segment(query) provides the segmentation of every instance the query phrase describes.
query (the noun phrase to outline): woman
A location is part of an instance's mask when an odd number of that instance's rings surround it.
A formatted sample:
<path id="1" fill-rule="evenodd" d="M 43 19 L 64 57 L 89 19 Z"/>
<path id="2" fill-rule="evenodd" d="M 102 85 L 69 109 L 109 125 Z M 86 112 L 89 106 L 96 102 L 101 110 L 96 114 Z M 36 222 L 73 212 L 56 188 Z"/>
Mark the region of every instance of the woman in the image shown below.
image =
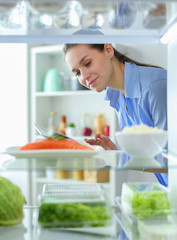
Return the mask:
<path id="1" fill-rule="evenodd" d="M 161 129 L 167 130 L 167 71 L 159 67 L 149 65 L 136 62 L 115 50 L 111 44 L 65 44 L 64 48 L 65 58 L 66 62 L 72 71 L 78 78 L 79 82 L 86 87 L 95 91 L 100 92 L 106 88 L 105 100 L 109 100 L 112 107 L 115 108 L 119 120 L 119 124 L 121 131 L 125 126 L 129 126 L 143 124 Z M 100 145 L 107 150 L 114 150 L 118 148 L 109 138 L 99 134 L 97 134 L 94 139 L 86 139 L 86 142 L 92 145 Z M 157 178 L 163 185 L 167 185 L 167 177 L 161 174 L 156 174 Z"/>

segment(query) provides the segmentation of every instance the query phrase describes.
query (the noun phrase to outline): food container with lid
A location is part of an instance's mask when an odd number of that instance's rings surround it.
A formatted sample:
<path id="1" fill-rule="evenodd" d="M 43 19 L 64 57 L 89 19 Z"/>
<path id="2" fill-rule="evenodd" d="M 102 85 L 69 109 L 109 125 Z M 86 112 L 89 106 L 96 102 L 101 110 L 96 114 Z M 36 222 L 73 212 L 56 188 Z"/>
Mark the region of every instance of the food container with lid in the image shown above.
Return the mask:
<path id="1" fill-rule="evenodd" d="M 38 220 L 39 224 L 43 227 L 50 228 L 65 228 L 88 227 L 96 227 L 105 226 L 111 224 L 112 214 L 112 210 L 110 202 L 103 187 L 99 185 L 90 183 L 82 184 L 69 183 L 64 182 L 66 183 L 46 184 L 44 185 L 42 193 L 39 197 L 38 205 L 39 207 L 38 216 Z"/>
<path id="2" fill-rule="evenodd" d="M 153 217 L 163 217 L 168 215 L 171 214 L 170 205 L 169 201 L 168 200 L 168 189 L 157 183 L 149 183 L 133 182 L 131 183 L 123 183 L 121 198 L 121 208 L 122 212 L 126 214 L 126 215 L 137 219 L 141 219 Z M 120 199 L 116 198 L 116 199 L 117 204 Z"/>

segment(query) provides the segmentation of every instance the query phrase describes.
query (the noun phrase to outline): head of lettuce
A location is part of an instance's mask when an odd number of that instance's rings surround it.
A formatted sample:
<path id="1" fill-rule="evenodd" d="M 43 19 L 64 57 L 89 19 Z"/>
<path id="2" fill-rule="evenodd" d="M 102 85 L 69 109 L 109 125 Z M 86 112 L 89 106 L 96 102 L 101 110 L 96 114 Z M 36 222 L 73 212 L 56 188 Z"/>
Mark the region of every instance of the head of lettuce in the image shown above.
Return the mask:
<path id="1" fill-rule="evenodd" d="M 24 216 L 23 209 L 23 204 L 27 203 L 22 193 L 20 188 L 9 180 L 5 178 L 0 176 L 0 226 L 6 226 L 13 225 L 17 224 L 21 222 Z"/>

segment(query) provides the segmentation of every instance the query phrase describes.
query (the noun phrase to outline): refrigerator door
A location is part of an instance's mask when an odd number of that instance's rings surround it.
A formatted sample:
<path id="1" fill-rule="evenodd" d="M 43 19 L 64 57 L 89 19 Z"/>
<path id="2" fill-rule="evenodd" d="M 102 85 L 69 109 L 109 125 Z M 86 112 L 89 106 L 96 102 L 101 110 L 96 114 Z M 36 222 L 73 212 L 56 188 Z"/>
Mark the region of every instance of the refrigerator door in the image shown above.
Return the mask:
<path id="1" fill-rule="evenodd" d="M 175 107 L 177 103 L 176 93 L 177 91 L 177 70 L 176 66 L 177 46 L 177 40 L 173 41 L 168 44 L 168 137 L 169 159 L 169 186 L 170 192 L 169 197 L 171 205 L 175 213 L 177 210 L 177 206 L 176 202 L 177 196 L 177 190 L 176 192 L 177 186 L 177 156 L 176 158 L 177 150 L 176 146 L 177 140 L 177 108 Z"/>

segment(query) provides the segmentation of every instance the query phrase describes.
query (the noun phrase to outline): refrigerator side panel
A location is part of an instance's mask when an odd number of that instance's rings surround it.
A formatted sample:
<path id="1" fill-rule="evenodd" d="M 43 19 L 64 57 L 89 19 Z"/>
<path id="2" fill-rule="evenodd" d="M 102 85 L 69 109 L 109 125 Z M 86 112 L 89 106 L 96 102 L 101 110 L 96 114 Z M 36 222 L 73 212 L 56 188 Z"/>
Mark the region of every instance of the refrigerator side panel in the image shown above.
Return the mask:
<path id="1" fill-rule="evenodd" d="M 168 148 L 169 146 L 169 151 L 174 153 L 177 154 L 177 41 L 173 42 L 168 45 L 168 123 L 169 139 Z"/>
<path id="2" fill-rule="evenodd" d="M 169 159 L 169 178 L 168 176 L 169 184 L 169 190 L 170 188 L 169 198 L 171 205 L 172 209 L 177 212 L 177 204 L 176 206 L 177 198 L 177 41 L 175 41 L 168 44 L 168 50 L 168 96 L 168 137 Z M 176 219 L 175 215 L 174 216 Z"/>

